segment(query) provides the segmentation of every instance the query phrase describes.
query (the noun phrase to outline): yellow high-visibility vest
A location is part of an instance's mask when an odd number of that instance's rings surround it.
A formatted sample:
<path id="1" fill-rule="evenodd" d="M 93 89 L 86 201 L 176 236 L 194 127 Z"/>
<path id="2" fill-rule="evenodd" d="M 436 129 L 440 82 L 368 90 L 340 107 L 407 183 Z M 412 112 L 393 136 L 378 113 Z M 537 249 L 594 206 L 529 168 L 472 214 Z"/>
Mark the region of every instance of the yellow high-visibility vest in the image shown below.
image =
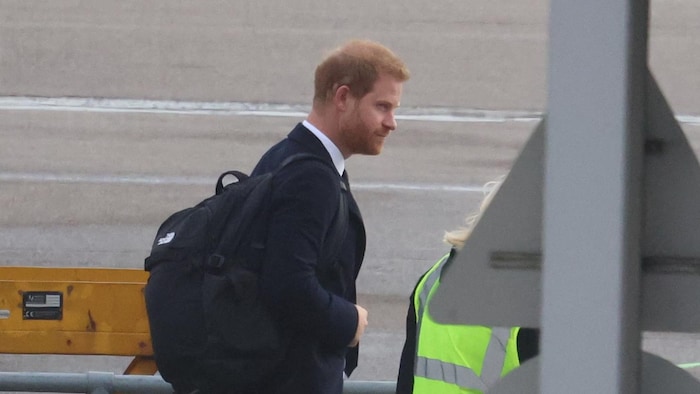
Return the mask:
<path id="1" fill-rule="evenodd" d="M 413 300 L 416 314 L 416 361 L 414 367 L 414 394 L 450 394 L 454 393 L 481 394 L 503 376 L 520 365 L 517 350 L 517 335 L 519 327 L 510 328 L 441 324 L 434 321 L 430 316 L 428 304 L 439 285 L 442 269 L 450 259 L 449 253 L 438 261 L 423 277 L 416 288 Z"/>

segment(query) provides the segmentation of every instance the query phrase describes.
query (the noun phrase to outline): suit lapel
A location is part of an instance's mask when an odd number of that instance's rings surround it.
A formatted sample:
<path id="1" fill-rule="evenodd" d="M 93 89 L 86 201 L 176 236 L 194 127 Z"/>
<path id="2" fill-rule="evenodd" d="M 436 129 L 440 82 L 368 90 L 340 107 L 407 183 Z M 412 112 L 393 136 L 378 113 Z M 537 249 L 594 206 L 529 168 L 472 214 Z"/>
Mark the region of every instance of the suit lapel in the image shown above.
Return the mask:
<path id="1" fill-rule="evenodd" d="M 323 157 L 333 167 L 333 163 L 329 153 L 317 137 L 301 123 L 298 123 L 296 127 L 287 135 L 289 139 L 301 145 L 307 152 Z M 342 177 L 347 189 L 349 198 L 348 200 L 350 213 L 360 225 L 361 235 L 363 241 L 365 236 L 363 221 L 359 207 L 356 202 L 352 193 L 348 176 L 346 170 Z"/>

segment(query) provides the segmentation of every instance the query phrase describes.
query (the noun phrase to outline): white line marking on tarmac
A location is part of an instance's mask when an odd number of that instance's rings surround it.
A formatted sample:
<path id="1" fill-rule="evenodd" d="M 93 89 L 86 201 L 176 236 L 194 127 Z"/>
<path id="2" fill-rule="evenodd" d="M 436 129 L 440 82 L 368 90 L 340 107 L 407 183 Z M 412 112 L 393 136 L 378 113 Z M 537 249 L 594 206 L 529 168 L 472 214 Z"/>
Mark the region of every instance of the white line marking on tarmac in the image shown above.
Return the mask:
<path id="1" fill-rule="evenodd" d="M 111 99 L 104 98 L 0 96 L 0 110 L 67 111 L 92 112 L 147 113 L 201 115 L 283 117 L 305 117 L 311 108 L 307 105 L 298 105 L 267 103 L 235 102 L 209 102 L 157 100 Z M 396 119 L 405 120 L 439 122 L 530 122 L 539 121 L 543 114 L 533 111 L 517 111 L 466 109 L 438 107 L 427 107 L 423 108 L 398 108 Z"/>
<path id="2" fill-rule="evenodd" d="M 165 100 L 124 99 L 80 97 L 0 96 L 0 110 L 61 111 L 171 114 L 237 116 L 288 117 L 305 117 L 311 108 L 307 105 L 299 105 L 274 103 L 185 101 Z M 460 122 L 479 123 L 502 122 L 535 122 L 541 120 L 543 113 L 538 111 L 510 110 L 489 110 L 460 108 L 438 107 L 404 108 L 398 108 L 396 118 L 400 120 L 438 122 Z M 700 116 L 690 115 L 677 115 L 676 120 L 681 123 L 700 126 Z"/>
<path id="3" fill-rule="evenodd" d="M 45 173 L 0 172 L 0 181 L 11 182 L 21 182 L 44 183 L 48 182 L 63 183 L 119 184 L 158 185 L 214 185 L 216 178 L 200 177 L 194 176 L 190 177 L 172 176 L 130 175 L 67 174 Z M 474 192 L 483 193 L 485 189 L 480 185 L 468 185 L 464 186 L 443 184 L 419 184 L 397 183 L 365 182 L 352 183 L 352 190 L 387 190 L 445 192 Z"/>

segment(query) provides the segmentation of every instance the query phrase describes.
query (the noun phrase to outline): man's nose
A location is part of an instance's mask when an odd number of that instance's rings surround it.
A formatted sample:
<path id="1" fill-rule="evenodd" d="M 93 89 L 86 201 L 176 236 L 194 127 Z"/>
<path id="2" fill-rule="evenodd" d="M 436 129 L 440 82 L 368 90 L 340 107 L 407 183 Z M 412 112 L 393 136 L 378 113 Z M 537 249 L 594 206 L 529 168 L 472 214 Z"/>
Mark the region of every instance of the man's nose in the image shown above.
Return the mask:
<path id="1" fill-rule="evenodd" d="M 395 130 L 397 126 L 397 124 L 394 113 L 392 112 L 390 113 L 389 113 L 385 119 L 384 124 L 384 126 L 391 130 Z"/>

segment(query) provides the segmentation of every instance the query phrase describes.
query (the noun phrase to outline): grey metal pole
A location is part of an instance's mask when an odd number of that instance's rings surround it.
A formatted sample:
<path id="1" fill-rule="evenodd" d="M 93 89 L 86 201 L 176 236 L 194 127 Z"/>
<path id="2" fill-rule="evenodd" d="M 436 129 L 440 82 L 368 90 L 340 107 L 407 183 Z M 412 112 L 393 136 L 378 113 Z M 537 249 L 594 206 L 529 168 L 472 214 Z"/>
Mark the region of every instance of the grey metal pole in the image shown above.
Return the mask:
<path id="1" fill-rule="evenodd" d="M 159 376 L 123 375 L 116 375 L 110 372 L 68 373 L 14 372 L 0 372 L 0 391 L 31 392 L 84 393 L 90 394 L 119 392 L 124 393 L 147 393 L 151 394 L 162 393 L 172 393 L 172 387 Z M 343 394 L 390 394 L 395 392 L 396 381 L 359 381 L 349 380 L 344 383 Z"/>
<path id="2" fill-rule="evenodd" d="M 162 380 L 161 376 L 116 375 L 110 372 L 64 373 L 20 372 L 0 372 L 0 391 L 33 392 L 87 393 L 95 393 L 102 392 L 109 393 L 113 392 L 136 393 L 173 393 L 170 384 Z"/>
<path id="3" fill-rule="evenodd" d="M 549 88 L 544 187 L 543 248 L 542 356 L 540 375 L 540 392 L 546 394 L 607 393 L 632 394 L 640 391 L 640 263 L 641 195 L 648 19 L 648 3 L 644 0 L 552 0 L 550 19 Z"/>

